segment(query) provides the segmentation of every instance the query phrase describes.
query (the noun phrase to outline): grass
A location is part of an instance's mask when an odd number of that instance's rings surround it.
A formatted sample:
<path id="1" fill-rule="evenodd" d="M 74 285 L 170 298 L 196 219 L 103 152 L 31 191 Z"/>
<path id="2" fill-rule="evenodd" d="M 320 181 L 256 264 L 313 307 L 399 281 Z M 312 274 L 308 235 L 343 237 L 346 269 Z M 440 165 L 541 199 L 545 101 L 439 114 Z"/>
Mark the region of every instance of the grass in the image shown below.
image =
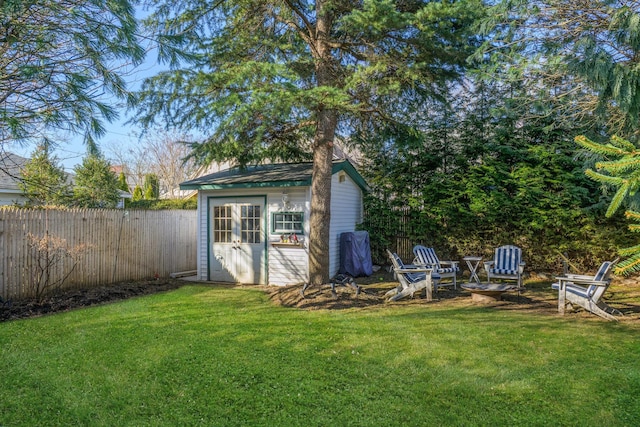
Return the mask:
<path id="1" fill-rule="evenodd" d="M 367 309 L 305 311 L 274 306 L 260 290 L 189 285 L 170 292 L 40 318 L 0 323 L 0 426 L 92 425 L 147 426 L 204 425 L 238 426 L 259 425 L 280 426 L 503 425 L 586 425 L 628 426 L 640 424 L 640 327 L 634 324 L 588 321 L 481 307 L 444 307 L 437 304 L 393 305 Z"/>

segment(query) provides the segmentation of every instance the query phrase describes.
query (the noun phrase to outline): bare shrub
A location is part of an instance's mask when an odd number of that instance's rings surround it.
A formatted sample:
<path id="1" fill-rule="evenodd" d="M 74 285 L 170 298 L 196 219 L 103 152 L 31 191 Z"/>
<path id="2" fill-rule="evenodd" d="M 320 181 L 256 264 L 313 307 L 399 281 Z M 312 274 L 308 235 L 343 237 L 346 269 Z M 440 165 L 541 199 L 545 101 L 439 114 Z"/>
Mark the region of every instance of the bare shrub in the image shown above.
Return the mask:
<path id="1" fill-rule="evenodd" d="M 92 245 L 80 244 L 70 247 L 65 239 L 47 234 L 41 237 L 28 232 L 27 237 L 27 244 L 34 256 L 34 262 L 29 270 L 31 274 L 31 291 L 39 301 L 45 294 L 56 291 L 62 286 L 77 266 L 80 256 L 90 249 Z M 60 272 L 55 275 L 54 272 Z"/>

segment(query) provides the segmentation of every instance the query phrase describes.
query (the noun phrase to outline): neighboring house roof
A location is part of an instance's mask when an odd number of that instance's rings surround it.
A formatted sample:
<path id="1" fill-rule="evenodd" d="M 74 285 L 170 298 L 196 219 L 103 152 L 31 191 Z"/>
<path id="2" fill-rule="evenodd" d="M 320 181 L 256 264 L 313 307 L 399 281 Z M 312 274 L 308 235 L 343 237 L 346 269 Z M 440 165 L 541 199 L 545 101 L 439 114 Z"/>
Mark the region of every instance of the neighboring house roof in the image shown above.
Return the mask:
<path id="1" fill-rule="evenodd" d="M 110 167 L 111 171 L 118 175 L 123 172 L 125 171 L 125 165 L 111 165 Z"/>
<path id="2" fill-rule="evenodd" d="M 22 169 L 23 169 L 28 161 L 28 159 L 9 152 L 0 152 L 0 189 L 6 192 L 11 192 L 22 193 L 19 187 L 19 183 Z"/>
<path id="3" fill-rule="evenodd" d="M 133 198 L 132 194 L 128 192 L 119 189 L 117 190 L 120 198 L 131 199 Z"/>
<path id="4" fill-rule="evenodd" d="M 250 166 L 243 169 L 237 167 L 203 176 L 180 184 L 180 190 L 207 190 L 240 188 L 273 187 L 307 186 L 311 185 L 313 162 L 304 162 L 302 163 L 285 163 Z M 343 170 L 363 191 L 368 191 L 368 187 L 365 181 L 348 160 L 333 161 L 332 175 Z"/>

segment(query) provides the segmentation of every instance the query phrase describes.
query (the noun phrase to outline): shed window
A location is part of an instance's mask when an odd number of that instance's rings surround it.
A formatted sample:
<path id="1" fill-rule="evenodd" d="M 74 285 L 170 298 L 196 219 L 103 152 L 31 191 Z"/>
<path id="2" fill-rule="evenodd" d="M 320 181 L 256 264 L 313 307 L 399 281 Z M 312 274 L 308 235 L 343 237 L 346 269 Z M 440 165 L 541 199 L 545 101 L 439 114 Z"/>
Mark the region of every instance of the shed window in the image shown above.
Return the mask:
<path id="1" fill-rule="evenodd" d="M 303 233 L 303 212 L 274 212 L 272 215 L 272 231 L 275 233 Z"/>

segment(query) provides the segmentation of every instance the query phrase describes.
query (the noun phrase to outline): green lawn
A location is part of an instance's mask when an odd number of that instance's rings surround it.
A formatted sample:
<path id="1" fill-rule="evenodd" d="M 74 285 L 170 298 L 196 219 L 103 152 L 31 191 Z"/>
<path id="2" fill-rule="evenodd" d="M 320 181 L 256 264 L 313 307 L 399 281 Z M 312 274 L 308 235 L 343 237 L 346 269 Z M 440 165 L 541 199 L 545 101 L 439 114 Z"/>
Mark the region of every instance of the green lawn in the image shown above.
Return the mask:
<path id="1" fill-rule="evenodd" d="M 305 311 L 274 306 L 260 290 L 189 285 L 171 292 L 34 319 L 0 323 L 0 426 L 91 425 L 161 425 L 282 426 L 509 425 L 540 425 L 631 426 L 640 424 L 640 326 L 562 317 L 476 306 L 453 307 L 435 303 L 384 306 L 357 310 Z"/>

